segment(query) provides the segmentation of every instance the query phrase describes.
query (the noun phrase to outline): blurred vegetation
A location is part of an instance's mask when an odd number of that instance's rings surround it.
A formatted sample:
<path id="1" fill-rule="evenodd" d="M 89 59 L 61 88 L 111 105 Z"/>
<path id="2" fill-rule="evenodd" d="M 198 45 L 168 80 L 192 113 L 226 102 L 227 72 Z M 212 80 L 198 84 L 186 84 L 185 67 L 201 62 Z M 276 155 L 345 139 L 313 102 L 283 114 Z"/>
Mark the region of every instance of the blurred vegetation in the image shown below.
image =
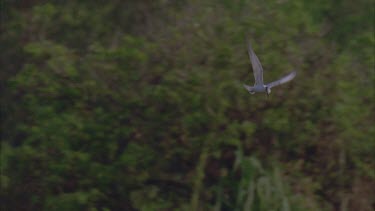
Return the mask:
<path id="1" fill-rule="evenodd" d="M 375 115 L 374 32 L 374 2 L 369 0 L 310 1 L 306 0 L 255 1 L 243 0 L 170 1 L 166 0 L 146 1 L 6 1 L 1 2 L 1 135 L 1 210 L 281 210 L 374 210 L 375 202 L 375 134 L 374 119 Z M 290 83 L 273 90 L 269 100 L 263 94 L 251 95 L 242 87 L 242 83 L 253 84 L 253 78 L 246 50 L 246 38 L 250 39 L 266 73 L 265 80 L 272 81 L 294 69 L 298 72 L 296 79 Z"/>

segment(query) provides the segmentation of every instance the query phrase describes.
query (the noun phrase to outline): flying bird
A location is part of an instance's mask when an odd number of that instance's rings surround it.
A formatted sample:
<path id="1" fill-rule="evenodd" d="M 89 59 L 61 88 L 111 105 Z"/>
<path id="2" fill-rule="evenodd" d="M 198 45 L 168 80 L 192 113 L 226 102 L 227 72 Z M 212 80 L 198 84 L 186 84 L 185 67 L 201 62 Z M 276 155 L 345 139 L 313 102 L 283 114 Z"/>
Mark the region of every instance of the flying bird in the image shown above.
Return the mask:
<path id="1" fill-rule="evenodd" d="M 263 79 L 263 69 L 261 64 L 258 58 L 252 48 L 250 42 L 248 42 L 248 52 L 252 66 L 255 80 L 255 82 L 254 86 L 249 86 L 245 84 L 244 83 L 244 87 L 251 93 L 249 94 L 254 94 L 257 92 L 266 92 L 268 97 L 271 92 L 271 88 L 283 84 L 292 80 L 296 75 L 296 71 L 294 71 L 276 81 L 268 83 L 269 84 L 264 84 Z"/>

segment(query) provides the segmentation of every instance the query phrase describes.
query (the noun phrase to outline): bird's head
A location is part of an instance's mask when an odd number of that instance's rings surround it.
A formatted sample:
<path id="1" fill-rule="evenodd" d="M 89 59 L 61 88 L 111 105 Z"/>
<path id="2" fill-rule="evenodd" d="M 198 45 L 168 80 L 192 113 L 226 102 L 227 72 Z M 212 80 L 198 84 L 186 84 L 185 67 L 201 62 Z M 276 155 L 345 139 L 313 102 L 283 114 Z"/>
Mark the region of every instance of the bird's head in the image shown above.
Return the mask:
<path id="1" fill-rule="evenodd" d="M 268 97 L 271 92 L 271 89 L 268 87 L 266 87 L 266 92 Z"/>

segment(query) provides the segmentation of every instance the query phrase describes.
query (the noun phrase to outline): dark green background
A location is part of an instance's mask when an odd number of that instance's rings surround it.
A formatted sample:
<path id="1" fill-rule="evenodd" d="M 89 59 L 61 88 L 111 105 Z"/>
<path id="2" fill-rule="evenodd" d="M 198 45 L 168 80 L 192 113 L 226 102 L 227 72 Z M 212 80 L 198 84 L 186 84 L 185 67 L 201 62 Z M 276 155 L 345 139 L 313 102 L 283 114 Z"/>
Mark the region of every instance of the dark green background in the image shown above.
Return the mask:
<path id="1" fill-rule="evenodd" d="M 332 1 L 290 0 L 268 1 L 232 0 L 180 1 L 161 0 L 119 1 L 18 1 L 2 0 L 1 5 L 1 135 L 1 210 L 203 210 L 253 210 L 258 211 L 287 210 L 374 210 L 375 187 L 374 68 L 374 0 L 338 0 Z M 246 49 L 247 37 L 251 42 L 265 69 L 265 81 L 270 82 L 293 70 L 297 70 L 297 77 L 292 82 L 273 89 L 269 99 L 263 94 L 250 95 L 242 86 L 243 82 L 252 85 L 254 80 Z"/>

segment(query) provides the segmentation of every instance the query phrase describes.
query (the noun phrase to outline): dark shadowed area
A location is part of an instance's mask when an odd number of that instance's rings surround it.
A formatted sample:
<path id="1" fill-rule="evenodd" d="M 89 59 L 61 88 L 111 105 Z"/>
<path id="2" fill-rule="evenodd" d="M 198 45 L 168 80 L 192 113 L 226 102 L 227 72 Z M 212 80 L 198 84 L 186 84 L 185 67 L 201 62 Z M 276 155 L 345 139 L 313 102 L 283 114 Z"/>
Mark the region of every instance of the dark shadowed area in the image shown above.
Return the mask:
<path id="1" fill-rule="evenodd" d="M 346 211 L 350 210 L 375 211 L 375 140 L 374 1 L 368 0 L 313 1 L 309 0 L 209 0 L 173 1 L 169 0 L 57 1 L 34 0 L 22 1 L 5 0 L 0 2 L 1 102 L 1 174 L 0 209 L 4 211 L 40 210 L 53 211 L 183 210 L 190 211 L 230 211 L 234 210 L 257 211 Z M 247 51 L 247 38 L 251 41 L 253 48 L 263 65 L 265 82 L 271 82 L 292 71 L 297 70 L 297 77 L 290 82 L 273 89 L 269 98 L 263 93 L 251 95 L 242 84 L 253 85 L 254 79 Z"/>

